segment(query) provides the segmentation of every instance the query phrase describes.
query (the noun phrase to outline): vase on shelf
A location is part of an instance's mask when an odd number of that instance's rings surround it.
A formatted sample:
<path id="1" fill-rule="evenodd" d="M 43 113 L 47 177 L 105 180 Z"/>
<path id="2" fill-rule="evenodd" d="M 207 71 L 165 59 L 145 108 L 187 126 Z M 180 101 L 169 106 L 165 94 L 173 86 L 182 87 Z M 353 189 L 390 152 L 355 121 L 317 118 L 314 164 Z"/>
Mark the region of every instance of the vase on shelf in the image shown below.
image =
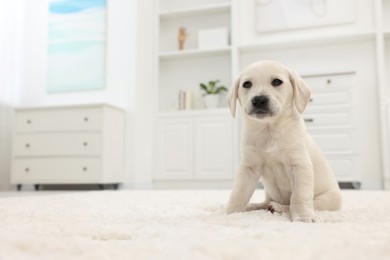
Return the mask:
<path id="1" fill-rule="evenodd" d="M 209 95 L 204 95 L 203 98 L 206 109 L 207 108 L 211 109 L 216 108 L 218 107 L 219 99 L 219 95 L 217 94 L 207 94 Z"/>

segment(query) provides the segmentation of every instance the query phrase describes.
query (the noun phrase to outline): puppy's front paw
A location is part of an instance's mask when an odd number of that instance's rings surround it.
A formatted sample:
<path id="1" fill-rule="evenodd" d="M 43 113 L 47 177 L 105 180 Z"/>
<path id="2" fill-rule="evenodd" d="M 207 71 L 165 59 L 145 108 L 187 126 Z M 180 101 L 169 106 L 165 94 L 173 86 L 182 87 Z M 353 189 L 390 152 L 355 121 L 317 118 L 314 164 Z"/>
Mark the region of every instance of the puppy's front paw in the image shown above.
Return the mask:
<path id="1" fill-rule="evenodd" d="M 245 211 L 245 207 L 238 205 L 232 204 L 228 204 L 225 209 L 225 213 L 227 214 L 231 214 L 236 213 L 243 212 Z"/>
<path id="2" fill-rule="evenodd" d="M 298 222 L 313 223 L 317 222 L 317 219 L 314 213 L 315 212 L 306 211 L 305 212 L 299 213 L 295 212 L 291 214 L 292 221 L 294 222 Z"/>
<path id="3" fill-rule="evenodd" d="M 291 221 L 296 222 L 312 223 L 318 222 L 317 221 L 315 216 L 310 217 L 308 216 L 299 216 L 291 219 L 293 220 Z"/>

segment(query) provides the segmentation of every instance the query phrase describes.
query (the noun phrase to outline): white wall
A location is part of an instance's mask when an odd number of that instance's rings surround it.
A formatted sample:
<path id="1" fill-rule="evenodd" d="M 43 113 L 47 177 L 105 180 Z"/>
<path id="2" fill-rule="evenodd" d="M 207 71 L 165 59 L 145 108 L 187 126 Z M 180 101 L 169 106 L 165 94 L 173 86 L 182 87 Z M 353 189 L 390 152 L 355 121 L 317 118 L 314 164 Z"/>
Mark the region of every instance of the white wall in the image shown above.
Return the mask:
<path id="1" fill-rule="evenodd" d="M 106 86 L 104 90 L 97 91 L 50 94 L 46 93 L 46 78 L 48 22 L 48 0 L 37 0 L 33 1 L 27 0 L 2 0 L 1 4 L 9 7 L 5 19 L 7 23 L 5 33 L 10 42 L 7 51 L 15 53 L 15 57 L 10 58 L 6 65 L 12 75 L 7 75 L 6 84 L 2 83 L 2 89 L 6 89 L 10 92 L 8 100 L 8 107 L 13 105 L 22 106 L 73 104 L 106 102 L 123 108 L 128 112 L 127 125 L 127 156 L 126 183 L 132 182 L 132 173 L 134 169 L 134 162 L 132 158 L 134 146 L 134 113 L 136 106 L 135 102 L 136 46 L 136 20 L 137 0 L 107 0 L 107 41 L 106 64 Z M 8 141 L 5 145 L 0 144 L 1 152 L 0 180 L 4 184 L 9 182 L 9 168 L 2 163 L 8 164 L 10 151 Z M 6 121 L 10 113 L 1 118 Z M 4 40 L 0 40 L 4 46 Z"/>

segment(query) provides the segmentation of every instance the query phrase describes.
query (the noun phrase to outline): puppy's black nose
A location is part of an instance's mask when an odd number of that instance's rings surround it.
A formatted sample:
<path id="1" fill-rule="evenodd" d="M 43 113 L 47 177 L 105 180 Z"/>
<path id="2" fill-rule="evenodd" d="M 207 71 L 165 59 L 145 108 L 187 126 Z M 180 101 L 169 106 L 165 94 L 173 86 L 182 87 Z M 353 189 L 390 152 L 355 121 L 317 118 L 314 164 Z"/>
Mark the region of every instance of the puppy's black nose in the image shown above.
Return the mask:
<path id="1" fill-rule="evenodd" d="M 268 104 L 269 100 L 267 96 L 261 95 L 263 96 L 256 96 L 252 99 L 252 103 L 254 107 L 259 108 L 266 108 Z"/>

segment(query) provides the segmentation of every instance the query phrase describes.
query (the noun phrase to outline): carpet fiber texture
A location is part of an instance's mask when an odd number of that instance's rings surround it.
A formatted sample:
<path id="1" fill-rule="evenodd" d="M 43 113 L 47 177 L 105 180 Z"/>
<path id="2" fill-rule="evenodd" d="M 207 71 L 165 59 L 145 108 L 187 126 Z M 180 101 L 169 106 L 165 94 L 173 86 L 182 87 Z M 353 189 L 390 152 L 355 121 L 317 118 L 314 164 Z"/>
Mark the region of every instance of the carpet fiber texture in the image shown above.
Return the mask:
<path id="1" fill-rule="evenodd" d="M 179 259 L 336 259 L 390 259 L 390 192 L 378 191 L 343 191 L 344 206 L 340 212 L 316 212 L 321 222 L 313 224 L 291 222 L 286 214 L 272 214 L 266 211 L 258 211 L 224 215 L 223 210 L 229 195 L 228 190 L 214 191 L 185 190 L 183 191 L 112 191 L 78 192 L 62 194 L 41 194 L 33 196 L 0 197 L 0 259 Z M 258 190 L 251 201 L 258 202 L 264 198 L 263 191 Z"/>

